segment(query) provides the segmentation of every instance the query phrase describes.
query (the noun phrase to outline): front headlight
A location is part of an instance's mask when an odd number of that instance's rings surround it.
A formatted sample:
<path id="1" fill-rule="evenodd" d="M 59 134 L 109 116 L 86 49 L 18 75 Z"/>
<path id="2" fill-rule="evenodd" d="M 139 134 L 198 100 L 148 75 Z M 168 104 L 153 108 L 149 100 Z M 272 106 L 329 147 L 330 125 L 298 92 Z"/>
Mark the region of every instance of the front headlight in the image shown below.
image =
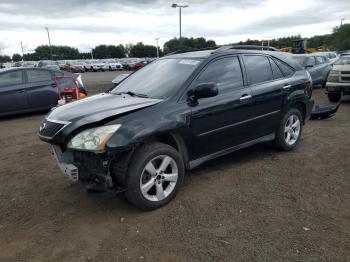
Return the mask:
<path id="1" fill-rule="evenodd" d="M 334 75 L 339 75 L 340 71 L 332 70 L 331 70 L 329 74 Z"/>
<path id="2" fill-rule="evenodd" d="M 72 138 L 68 144 L 67 147 L 72 149 L 85 150 L 93 151 L 104 150 L 106 144 L 111 137 L 121 126 L 120 124 L 115 124 L 117 125 L 111 125 L 98 127 L 85 130 L 81 132 L 77 135 Z"/>

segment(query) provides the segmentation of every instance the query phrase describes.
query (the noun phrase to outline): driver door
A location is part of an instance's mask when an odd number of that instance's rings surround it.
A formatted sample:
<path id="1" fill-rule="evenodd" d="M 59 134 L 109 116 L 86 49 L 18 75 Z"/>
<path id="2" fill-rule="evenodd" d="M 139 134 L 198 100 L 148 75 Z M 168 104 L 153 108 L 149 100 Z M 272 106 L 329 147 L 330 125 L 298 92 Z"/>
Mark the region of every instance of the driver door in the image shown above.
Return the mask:
<path id="1" fill-rule="evenodd" d="M 252 100 L 251 91 L 249 87 L 244 86 L 241 65 L 238 56 L 227 56 L 210 62 L 202 71 L 194 82 L 191 88 L 194 89 L 198 84 L 212 82 L 216 83 L 219 92 L 217 96 L 198 100 L 198 105 L 192 107 L 191 120 L 191 126 L 193 134 L 193 146 L 190 153 L 192 159 L 196 159 L 221 151 L 249 140 L 253 135 L 253 123 L 248 119 L 252 118 Z"/>

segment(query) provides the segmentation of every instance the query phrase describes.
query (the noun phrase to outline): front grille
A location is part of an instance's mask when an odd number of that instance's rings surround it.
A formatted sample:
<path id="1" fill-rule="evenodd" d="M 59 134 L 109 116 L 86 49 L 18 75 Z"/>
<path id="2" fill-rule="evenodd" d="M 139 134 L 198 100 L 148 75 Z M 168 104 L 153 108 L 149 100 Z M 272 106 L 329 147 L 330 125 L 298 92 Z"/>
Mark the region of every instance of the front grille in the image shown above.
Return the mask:
<path id="1" fill-rule="evenodd" d="M 350 71 L 341 71 L 341 74 L 350 74 Z"/>
<path id="2" fill-rule="evenodd" d="M 63 129 L 66 124 L 65 123 L 61 123 L 53 122 L 46 120 L 44 120 L 39 129 L 39 135 L 48 138 L 52 138 L 62 129 Z"/>
<path id="3" fill-rule="evenodd" d="M 350 81 L 350 77 L 342 77 L 342 79 L 341 77 L 342 81 Z"/>

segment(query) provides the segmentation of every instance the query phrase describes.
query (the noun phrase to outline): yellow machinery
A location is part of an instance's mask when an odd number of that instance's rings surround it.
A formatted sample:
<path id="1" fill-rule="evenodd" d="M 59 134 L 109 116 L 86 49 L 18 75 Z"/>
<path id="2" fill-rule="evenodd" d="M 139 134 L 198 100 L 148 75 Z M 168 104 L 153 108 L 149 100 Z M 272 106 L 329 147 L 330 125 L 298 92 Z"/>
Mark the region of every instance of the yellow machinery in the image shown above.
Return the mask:
<path id="1" fill-rule="evenodd" d="M 280 51 L 287 52 L 295 54 L 307 54 L 316 52 L 320 52 L 327 51 L 327 49 L 323 46 L 321 46 L 317 48 L 308 48 L 307 45 L 307 39 L 301 39 L 297 40 L 294 40 L 292 43 L 292 47 L 287 47 L 279 49 Z"/>

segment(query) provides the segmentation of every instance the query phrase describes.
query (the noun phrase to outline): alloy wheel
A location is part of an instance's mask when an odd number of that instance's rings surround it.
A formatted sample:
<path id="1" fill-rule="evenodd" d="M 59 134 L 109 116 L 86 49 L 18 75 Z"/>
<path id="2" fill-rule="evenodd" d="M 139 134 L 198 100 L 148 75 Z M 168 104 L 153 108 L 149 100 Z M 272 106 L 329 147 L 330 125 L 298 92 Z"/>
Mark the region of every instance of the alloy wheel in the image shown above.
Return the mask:
<path id="1" fill-rule="evenodd" d="M 287 144 L 291 146 L 295 144 L 299 138 L 301 125 L 300 120 L 298 116 L 294 114 L 290 115 L 286 122 L 284 130 L 284 135 L 285 141 Z"/>
<path id="2" fill-rule="evenodd" d="M 142 194 L 147 200 L 152 201 L 161 201 L 169 196 L 173 191 L 177 183 L 179 174 L 178 173 L 178 167 L 175 160 L 171 157 L 167 155 L 159 155 L 148 162 L 142 172 L 140 179 L 140 189 Z"/>

